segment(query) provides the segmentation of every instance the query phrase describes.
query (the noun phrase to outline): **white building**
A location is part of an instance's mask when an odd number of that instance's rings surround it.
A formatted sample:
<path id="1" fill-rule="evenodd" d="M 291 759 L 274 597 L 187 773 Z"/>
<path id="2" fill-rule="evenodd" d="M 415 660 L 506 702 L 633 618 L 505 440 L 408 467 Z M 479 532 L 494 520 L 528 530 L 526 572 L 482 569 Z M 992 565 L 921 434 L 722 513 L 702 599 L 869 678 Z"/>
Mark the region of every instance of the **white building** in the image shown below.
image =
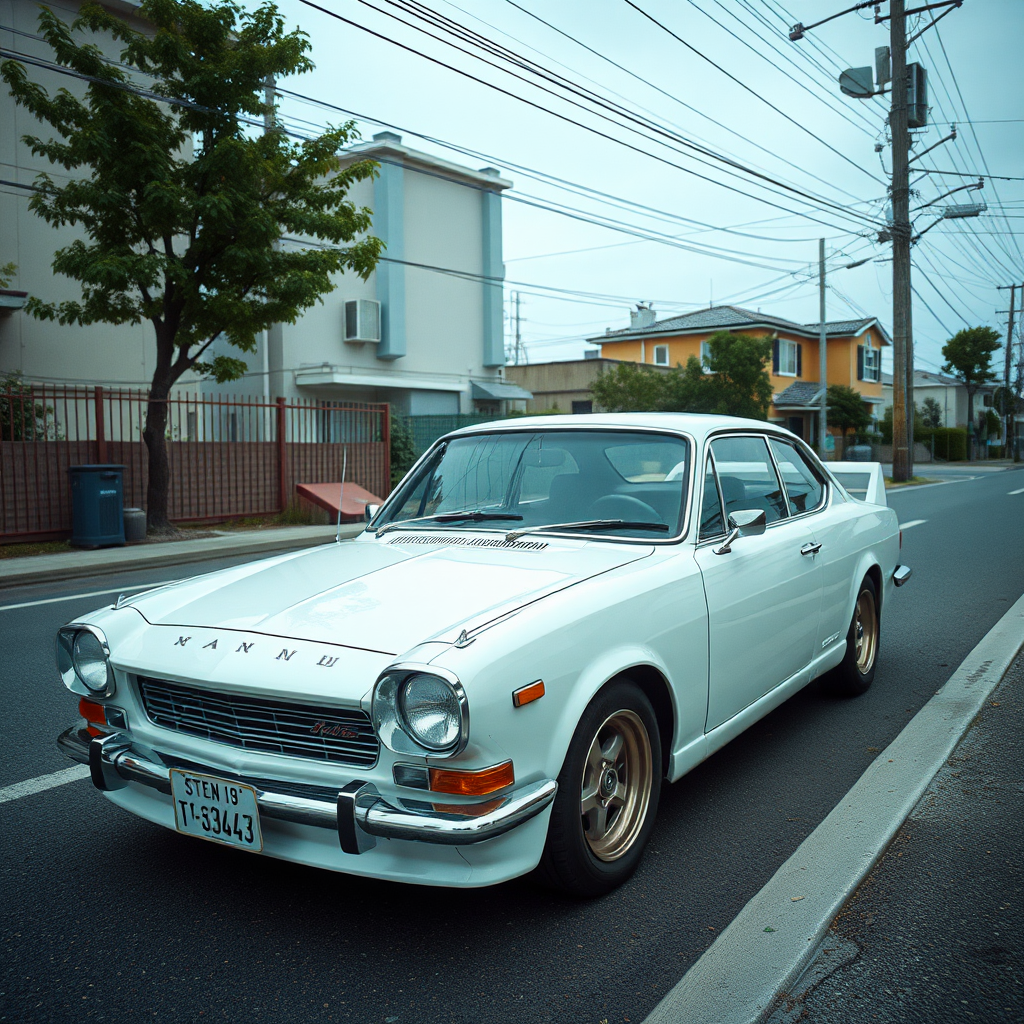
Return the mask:
<path id="1" fill-rule="evenodd" d="M 344 160 L 372 159 L 380 164 L 378 178 L 358 183 L 349 191 L 350 200 L 373 211 L 372 233 L 386 243 L 383 258 L 365 283 L 355 274 L 339 275 L 336 289 L 293 324 L 274 325 L 260 343 L 258 353 L 247 359 L 253 376 L 266 381 L 267 395 L 324 399 L 391 402 L 398 412 L 410 415 L 467 413 L 482 409 L 498 410 L 500 401 L 530 396 L 520 388 L 504 381 L 503 270 L 501 251 L 501 191 L 512 185 L 493 168 L 473 170 L 406 147 L 397 135 L 385 131 L 345 152 Z M 253 394 L 251 376 L 235 384 L 233 389 Z"/>
<path id="2" fill-rule="evenodd" d="M 968 423 L 968 398 L 966 386 L 956 378 L 936 372 L 914 370 L 913 399 L 918 410 L 923 412 L 925 400 L 930 397 L 936 401 L 941 411 L 940 427 L 965 427 Z M 974 413 L 976 421 L 981 412 L 992 406 L 994 391 L 998 385 L 993 384 L 979 388 L 974 397 Z M 892 374 L 882 373 L 883 412 L 893 404 Z"/>
<path id="3" fill-rule="evenodd" d="M 501 192 L 512 185 L 492 168 L 473 170 L 403 146 L 399 136 L 384 132 L 344 153 L 344 160 L 372 159 L 380 163 L 378 178 L 355 185 L 348 198 L 374 211 L 371 231 L 387 245 L 382 261 L 366 282 L 351 274 L 338 275 L 337 288 L 292 324 L 275 325 L 260 338 L 257 351 L 244 356 L 249 372 L 233 385 L 200 384 L 186 375 L 178 385 L 187 389 L 252 395 L 391 402 L 398 413 L 413 414 L 501 411 L 503 400 L 530 397 L 522 389 L 504 382 L 503 291 Z M 47 129 L 15 103 L 4 85 L 0 90 L 0 180 L 0 253 L 0 264 L 16 263 L 17 273 L 0 299 L 0 373 L 19 370 L 28 381 L 147 387 L 157 357 L 152 325 L 70 327 L 31 318 L 21 310 L 26 293 L 57 302 L 81 297 L 77 283 L 51 272 L 52 253 L 78 236 L 77 228 L 54 229 L 27 208 L 36 175 L 44 170 L 59 182 L 69 176 L 44 158 L 33 156 L 21 139 L 26 134 L 45 135 Z M 18 31 L 0 30 L 3 48 L 45 61 L 53 58 L 48 46 L 36 38 L 38 5 L 17 0 L 0 0 L 0 24 Z M 52 94 L 61 86 L 82 95 L 84 82 L 32 65 L 29 74 Z M 79 0 L 51 0 L 49 7 L 68 24 L 77 17 Z M 127 0 L 104 0 L 105 5 L 131 21 L 135 4 Z M 114 58 L 120 46 L 100 36 L 94 40 Z M 241 355 L 225 344 L 223 354 Z"/>

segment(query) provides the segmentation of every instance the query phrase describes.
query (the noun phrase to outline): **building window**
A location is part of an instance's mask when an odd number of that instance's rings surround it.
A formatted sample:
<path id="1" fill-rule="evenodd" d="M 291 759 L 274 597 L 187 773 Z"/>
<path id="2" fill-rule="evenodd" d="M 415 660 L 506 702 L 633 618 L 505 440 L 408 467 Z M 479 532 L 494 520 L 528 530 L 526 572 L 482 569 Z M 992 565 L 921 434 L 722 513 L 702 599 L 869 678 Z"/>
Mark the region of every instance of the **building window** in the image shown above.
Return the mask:
<path id="1" fill-rule="evenodd" d="M 863 352 L 863 380 L 871 382 L 878 382 L 880 379 L 880 371 L 881 353 L 880 349 L 875 349 L 865 345 Z"/>
<path id="2" fill-rule="evenodd" d="M 712 357 L 710 345 L 710 341 L 702 341 L 700 344 L 700 359 L 702 367 L 705 373 L 712 373 L 713 371 L 711 367 Z"/>
<path id="3" fill-rule="evenodd" d="M 993 396 L 990 394 L 983 394 L 982 398 L 984 407 L 991 407 L 993 400 Z"/>
<path id="4" fill-rule="evenodd" d="M 786 339 L 779 339 L 779 367 L 778 374 L 784 376 L 797 376 L 798 366 L 797 343 Z"/>
<path id="5" fill-rule="evenodd" d="M 654 348 L 654 364 L 661 366 L 669 366 L 669 346 L 665 344 L 663 345 L 656 345 Z"/>

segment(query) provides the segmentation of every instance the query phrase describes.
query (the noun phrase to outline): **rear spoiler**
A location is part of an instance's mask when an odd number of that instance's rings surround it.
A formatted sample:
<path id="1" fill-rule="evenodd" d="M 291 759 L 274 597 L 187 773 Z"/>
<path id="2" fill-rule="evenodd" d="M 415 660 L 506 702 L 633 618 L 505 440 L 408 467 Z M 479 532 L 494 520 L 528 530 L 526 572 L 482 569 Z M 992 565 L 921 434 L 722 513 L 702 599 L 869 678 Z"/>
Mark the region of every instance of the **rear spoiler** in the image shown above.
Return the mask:
<path id="1" fill-rule="evenodd" d="M 887 504 L 884 478 L 881 463 L 875 462 L 848 462 L 841 461 L 825 463 L 826 468 L 853 498 L 870 503 L 883 506 Z"/>

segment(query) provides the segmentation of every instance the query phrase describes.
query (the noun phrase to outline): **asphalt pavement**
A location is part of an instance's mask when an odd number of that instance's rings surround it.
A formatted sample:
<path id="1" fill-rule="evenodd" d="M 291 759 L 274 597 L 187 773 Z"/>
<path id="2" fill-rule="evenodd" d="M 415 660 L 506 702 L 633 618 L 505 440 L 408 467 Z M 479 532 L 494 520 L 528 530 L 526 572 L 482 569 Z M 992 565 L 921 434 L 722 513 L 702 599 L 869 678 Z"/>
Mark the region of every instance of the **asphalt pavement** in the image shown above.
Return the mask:
<path id="1" fill-rule="evenodd" d="M 812 968 L 771 1019 L 771 1024 L 791 1024 L 802 1019 L 827 1024 L 903 1024 L 949 1020 L 974 1020 L 994 1024 L 1018 1024 L 1024 1020 L 1024 920 L 1020 912 L 1024 889 L 1024 791 L 1024 658 L 1022 654 L 995 691 L 875 868 L 838 915 Z"/>
<path id="2" fill-rule="evenodd" d="M 159 1020 L 436 1022 L 641 1021 L 796 849 L 1021 594 L 1024 566 L 1024 493 L 1024 472 L 1012 470 L 890 495 L 904 524 L 902 558 L 916 573 L 885 610 L 879 670 L 873 688 L 859 700 L 834 700 L 813 684 L 666 790 L 648 855 L 633 880 L 606 898 L 586 904 L 564 900 L 523 879 L 485 890 L 437 890 L 328 874 L 192 840 L 122 813 L 81 780 L 0 804 L 0 876 L 6 895 L 0 929 L 4 953 L 0 976 L 0 1021 Z M 75 701 L 58 682 L 52 662 L 52 636 L 60 624 L 112 598 L 70 596 L 157 582 L 183 574 L 159 568 L 4 590 L 0 599 L 0 694 L 5 708 L 0 788 L 67 768 L 53 740 L 76 716 Z M 963 1020 L 963 1006 L 940 1005 L 929 1020 Z M 954 886 L 964 865 L 944 860 Z"/>

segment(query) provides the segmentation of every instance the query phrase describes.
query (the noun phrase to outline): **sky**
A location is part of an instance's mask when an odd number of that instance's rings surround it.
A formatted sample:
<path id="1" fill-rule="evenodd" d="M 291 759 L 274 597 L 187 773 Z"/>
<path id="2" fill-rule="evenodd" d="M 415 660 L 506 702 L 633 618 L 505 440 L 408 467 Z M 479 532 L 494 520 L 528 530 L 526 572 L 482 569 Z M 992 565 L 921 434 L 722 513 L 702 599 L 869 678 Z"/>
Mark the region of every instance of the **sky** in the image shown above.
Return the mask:
<path id="1" fill-rule="evenodd" d="M 582 358 L 588 337 L 628 325 L 628 312 L 637 302 L 653 302 L 658 317 L 729 302 L 800 322 L 818 321 L 818 238 L 826 242 L 828 320 L 876 316 L 891 333 L 891 252 L 876 236 L 884 224 L 890 155 L 886 133 L 887 97 L 859 100 L 842 95 L 836 79 L 843 68 L 873 65 L 875 47 L 888 45 L 888 22 L 876 26 L 871 8 L 843 15 L 791 43 L 788 27 L 840 13 L 852 0 L 348 0 L 277 0 L 288 24 L 309 33 L 316 71 L 279 83 L 306 98 L 282 97 L 281 114 L 290 128 L 311 131 L 353 115 L 364 138 L 391 129 L 409 146 L 476 168 L 493 165 L 515 184 L 503 201 L 507 337 L 512 338 L 512 295 L 519 292 L 520 330 L 529 363 Z M 929 227 L 947 204 L 984 201 L 988 209 L 978 218 L 941 221 L 913 246 L 915 365 L 938 371 L 944 342 L 964 326 L 988 325 L 1005 335 L 1009 292 L 996 286 L 1024 283 L 1024 61 L 1024 0 L 966 0 L 912 45 L 910 55 L 929 70 L 929 127 L 913 133 L 915 154 L 944 138 L 955 121 L 958 134 L 912 165 L 948 174 L 912 175 L 912 211 L 985 174 L 984 190 L 964 192 L 914 213 L 916 231 Z M 911 36 L 939 11 L 911 17 Z"/>

